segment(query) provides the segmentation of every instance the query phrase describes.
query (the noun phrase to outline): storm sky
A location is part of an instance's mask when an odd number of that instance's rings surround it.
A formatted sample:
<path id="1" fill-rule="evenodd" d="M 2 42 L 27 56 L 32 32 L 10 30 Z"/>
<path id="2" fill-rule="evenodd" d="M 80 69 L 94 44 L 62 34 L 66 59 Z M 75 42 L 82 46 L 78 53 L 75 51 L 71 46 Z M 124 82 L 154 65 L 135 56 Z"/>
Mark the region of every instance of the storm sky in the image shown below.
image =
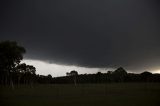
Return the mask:
<path id="1" fill-rule="evenodd" d="M 87 68 L 116 68 L 121 66 L 125 68 L 134 72 L 149 71 L 160 70 L 160 0 L 3 0 L 0 4 L 0 10 L 1 14 L 0 19 L 0 40 L 14 40 L 26 48 L 27 52 L 25 55 L 25 59 L 33 60 L 37 60 L 46 62 L 50 64 L 55 64 L 69 66 L 75 66 Z"/>

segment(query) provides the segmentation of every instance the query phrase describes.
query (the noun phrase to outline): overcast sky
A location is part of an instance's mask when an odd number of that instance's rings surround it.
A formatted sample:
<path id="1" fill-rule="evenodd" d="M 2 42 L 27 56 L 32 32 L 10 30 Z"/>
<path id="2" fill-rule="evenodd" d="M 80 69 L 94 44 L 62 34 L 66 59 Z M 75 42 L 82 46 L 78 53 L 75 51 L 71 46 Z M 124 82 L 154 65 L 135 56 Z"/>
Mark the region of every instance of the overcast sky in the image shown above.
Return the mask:
<path id="1" fill-rule="evenodd" d="M 91 73 L 93 68 L 99 69 L 110 68 L 116 68 L 121 66 L 128 70 L 135 72 L 150 71 L 160 70 L 160 4 L 160 0 L 3 0 L 0 4 L 0 10 L 1 14 L 0 19 L 0 40 L 16 40 L 20 44 L 26 48 L 27 52 L 25 55 L 25 60 L 46 62 L 44 63 L 48 64 L 66 66 L 73 66 L 86 68 L 90 68 Z M 86 69 L 86 73 L 88 72 Z"/>

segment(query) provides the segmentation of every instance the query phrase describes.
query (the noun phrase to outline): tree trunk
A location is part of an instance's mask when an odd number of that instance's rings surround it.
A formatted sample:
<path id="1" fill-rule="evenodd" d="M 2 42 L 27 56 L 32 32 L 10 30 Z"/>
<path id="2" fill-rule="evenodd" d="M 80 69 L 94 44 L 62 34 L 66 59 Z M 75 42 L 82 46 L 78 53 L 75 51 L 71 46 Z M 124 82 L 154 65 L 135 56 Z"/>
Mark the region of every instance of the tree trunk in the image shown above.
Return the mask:
<path id="1" fill-rule="evenodd" d="M 76 76 L 74 76 L 74 85 L 77 86 Z"/>

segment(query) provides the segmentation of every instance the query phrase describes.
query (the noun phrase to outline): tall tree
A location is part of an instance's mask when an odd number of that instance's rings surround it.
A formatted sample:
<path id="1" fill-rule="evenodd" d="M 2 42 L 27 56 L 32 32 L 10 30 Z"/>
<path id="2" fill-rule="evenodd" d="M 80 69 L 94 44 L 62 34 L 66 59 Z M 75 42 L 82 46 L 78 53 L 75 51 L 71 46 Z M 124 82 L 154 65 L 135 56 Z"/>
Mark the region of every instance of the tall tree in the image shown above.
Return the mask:
<path id="1" fill-rule="evenodd" d="M 78 72 L 74 70 L 72 70 L 69 74 L 67 71 L 67 74 L 66 72 L 67 76 L 72 76 L 73 78 L 74 83 L 75 87 L 77 84 L 77 80 Z"/>
<path id="2" fill-rule="evenodd" d="M 6 84 L 9 80 L 10 77 L 10 83 L 12 86 L 13 88 L 13 83 L 11 73 L 15 71 L 15 68 L 20 62 L 23 58 L 23 54 L 26 52 L 24 47 L 18 45 L 17 42 L 13 41 L 4 41 L 0 42 L 0 67 L 3 78 L 5 78 L 5 82 Z M 1 80 L 3 80 L 2 78 Z"/>
<path id="3" fill-rule="evenodd" d="M 16 68 L 18 74 L 19 72 L 19 82 L 22 77 L 23 79 L 23 83 L 26 84 L 32 84 L 34 80 L 35 76 L 36 68 L 35 67 L 31 65 L 26 65 L 25 63 L 21 63 L 23 64 L 19 64 Z"/>

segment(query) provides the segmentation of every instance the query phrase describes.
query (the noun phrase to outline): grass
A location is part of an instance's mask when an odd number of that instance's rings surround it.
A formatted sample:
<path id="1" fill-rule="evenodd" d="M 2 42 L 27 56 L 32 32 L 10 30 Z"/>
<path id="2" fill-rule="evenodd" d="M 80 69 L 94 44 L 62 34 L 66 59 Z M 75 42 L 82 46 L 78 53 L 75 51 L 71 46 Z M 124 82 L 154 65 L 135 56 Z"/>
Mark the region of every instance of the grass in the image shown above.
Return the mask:
<path id="1" fill-rule="evenodd" d="M 75 86 L 73 85 L 37 85 L 32 88 L 31 88 L 27 86 L 23 86 L 17 87 L 13 90 L 9 88 L 4 87 L 0 87 L 0 106 L 160 106 L 160 99 L 159 101 L 160 95 L 160 83 L 114 83 L 110 84 L 83 84 Z"/>

